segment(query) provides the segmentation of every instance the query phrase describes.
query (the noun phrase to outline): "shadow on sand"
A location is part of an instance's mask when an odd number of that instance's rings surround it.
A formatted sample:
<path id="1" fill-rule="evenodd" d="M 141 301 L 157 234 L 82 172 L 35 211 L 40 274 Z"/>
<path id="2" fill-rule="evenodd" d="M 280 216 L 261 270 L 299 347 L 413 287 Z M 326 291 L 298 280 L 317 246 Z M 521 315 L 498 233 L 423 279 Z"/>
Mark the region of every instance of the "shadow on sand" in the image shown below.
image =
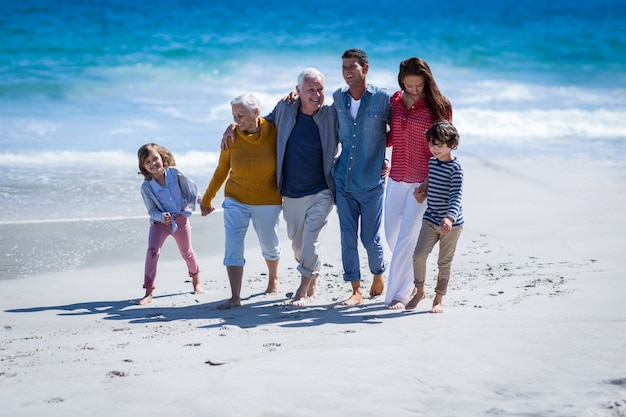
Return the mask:
<path id="1" fill-rule="evenodd" d="M 344 306 L 339 303 L 324 305 L 315 304 L 315 300 L 309 305 L 302 307 L 290 306 L 288 298 L 279 299 L 272 297 L 268 297 L 261 293 L 252 295 L 242 301 L 243 306 L 219 311 L 217 307 L 223 300 L 209 303 L 180 306 L 165 306 L 153 307 L 149 304 L 142 306 L 136 305 L 133 300 L 97 301 L 54 306 L 45 306 L 6 310 L 9 313 L 29 313 L 60 310 L 59 316 L 74 316 L 97 315 L 106 320 L 115 320 L 133 324 L 159 323 L 186 320 L 209 321 L 210 323 L 199 323 L 199 328 L 219 328 L 225 326 L 236 326 L 242 328 L 252 328 L 271 324 L 283 327 L 301 328 L 333 323 L 338 324 L 380 324 L 383 320 L 410 314 L 421 314 L 425 311 L 409 312 L 402 310 L 390 310 L 381 302 L 372 302 L 368 299 L 364 304 L 356 306 Z M 154 296 L 155 299 L 180 296 L 180 294 Z"/>

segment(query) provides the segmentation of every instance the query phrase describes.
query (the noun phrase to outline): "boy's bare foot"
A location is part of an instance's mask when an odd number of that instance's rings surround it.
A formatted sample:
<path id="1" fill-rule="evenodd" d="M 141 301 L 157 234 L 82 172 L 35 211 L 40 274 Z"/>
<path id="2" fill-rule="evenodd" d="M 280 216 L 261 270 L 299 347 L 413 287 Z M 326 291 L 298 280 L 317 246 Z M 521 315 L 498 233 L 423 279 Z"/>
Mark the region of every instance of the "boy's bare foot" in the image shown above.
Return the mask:
<path id="1" fill-rule="evenodd" d="M 431 313 L 443 313 L 443 309 L 442 300 L 443 296 L 439 294 L 436 294 L 434 299 L 433 302 L 433 306 L 431 310 Z"/>
<path id="2" fill-rule="evenodd" d="M 354 290 L 352 295 L 346 300 L 342 302 L 342 305 L 347 306 L 359 305 L 363 303 L 364 301 L 361 290 L 359 287 L 358 289 Z"/>
<path id="3" fill-rule="evenodd" d="M 397 300 L 393 300 L 388 307 L 390 309 L 394 310 L 398 310 L 405 309 L 405 305 L 401 302 Z"/>
<path id="4" fill-rule="evenodd" d="M 377 296 L 382 294 L 384 290 L 384 277 L 381 273 L 380 275 L 374 275 L 373 277 L 373 281 L 370 290 L 370 296 L 372 297 Z"/>
<path id="5" fill-rule="evenodd" d="M 204 291 L 201 286 L 199 276 L 197 275 L 192 277 L 192 282 L 194 290 L 194 294 L 198 295 L 200 294 L 204 294 Z"/>
<path id="6" fill-rule="evenodd" d="M 241 306 L 241 304 L 240 300 L 235 300 L 231 299 L 226 302 L 217 306 L 217 309 L 220 310 L 227 310 L 232 308 Z"/>
<path id="7" fill-rule="evenodd" d="M 153 298 L 152 295 L 146 295 L 146 296 L 136 302 L 137 305 L 143 305 L 147 304 L 151 302 Z"/>
<path id="8" fill-rule="evenodd" d="M 405 306 L 406 310 L 411 310 L 415 309 L 417 305 L 421 300 L 425 298 L 425 293 L 423 285 L 422 287 L 417 288 L 417 290 L 415 294 L 411 300 Z"/>
<path id="9" fill-rule="evenodd" d="M 434 304 L 431 310 L 431 313 L 443 313 L 443 309 L 442 304 L 436 304 L 435 306 Z"/>

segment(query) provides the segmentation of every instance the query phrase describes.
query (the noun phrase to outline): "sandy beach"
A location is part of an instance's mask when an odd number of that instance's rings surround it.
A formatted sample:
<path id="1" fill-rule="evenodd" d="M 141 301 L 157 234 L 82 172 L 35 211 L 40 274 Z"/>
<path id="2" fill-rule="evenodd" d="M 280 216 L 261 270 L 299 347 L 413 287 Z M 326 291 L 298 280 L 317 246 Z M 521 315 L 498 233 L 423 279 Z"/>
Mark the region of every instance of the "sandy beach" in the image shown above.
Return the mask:
<path id="1" fill-rule="evenodd" d="M 304 307 L 290 307 L 288 295 L 296 289 L 299 278 L 282 222 L 281 292 L 279 296 L 263 296 L 266 283 L 265 267 L 252 230 L 248 233 L 242 307 L 225 311 L 215 309 L 230 293 L 222 259 L 223 237 L 222 213 L 192 216 L 194 245 L 200 261 L 205 294 L 195 296 L 172 239 L 165 245 L 159 266 L 154 301 L 144 307 L 132 304 L 144 292 L 141 288 L 147 224 L 142 220 L 116 220 L 124 232 L 138 237 L 79 268 L 0 281 L 0 416 L 75 416 L 83 413 L 114 416 L 441 416 L 626 416 L 626 237 L 626 220 L 620 214 L 626 203 L 624 174 L 598 162 L 552 158 L 491 160 L 458 153 L 465 170 L 464 208 L 466 223 L 457 251 L 443 314 L 429 314 L 436 271 L 435 252 L 430 256 L 427 298 L 412 312 L 387 310 L 380 295 L 352 308 L 339 305 L 349 294 L 349 285 L 343 282 L 337 216 L 332 212 L 324 246 L 324 267 L 317 297 Z M 368 289 L 372 275 L 364 268 L 364 284 Z"/>

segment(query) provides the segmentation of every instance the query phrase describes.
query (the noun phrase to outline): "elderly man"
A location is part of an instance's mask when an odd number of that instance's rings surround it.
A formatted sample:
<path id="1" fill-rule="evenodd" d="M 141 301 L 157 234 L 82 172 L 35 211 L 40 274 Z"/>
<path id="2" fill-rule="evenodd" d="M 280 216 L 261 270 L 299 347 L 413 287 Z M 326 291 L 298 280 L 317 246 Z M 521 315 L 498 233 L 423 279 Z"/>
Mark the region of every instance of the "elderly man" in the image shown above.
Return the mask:
<path id="1" fill-rule="evenodd" d="M 305 305 L 308 299 L 315 294 L 321 266 L 321 240 L 325 231 L 328 217 L 334 205 L 335 185 L 331 173 L 338 143 L 337 135 L 338 123 L 336 111 L 332 106 L 324 105 L 324 93 L 325 83 L 323 74 L 315 68 L 308 68 L 299 73 L 296 89 L 298 97 L 294 100 L 281 100 L 265 119 L 275 124 L 278 130 L 277 147 L 277 182 L 278 190 L 283 196 L 283 216 L 286 222 L 288 233 L 301 277 L 301 282 L 293 297 L 292 304 L 298 306 Z M 222 142 L 222 147 L 227 146 L 226 136 L 230 136 L 228 129 Z"/>
<path id="2" fill-rule="evenodd" d="M 275 123 L 278 130 L 277 149 L 277 174 L 278 188 L 283 196 L 283 216 L 286 222 L 288 235 L 292 242 L 292 246 L 301 276 L 301 283 L 294 295 L 292 305 L 304 305 L 308 297 L 314 296 L 321 265 L 321 246 L 320 241 L 326 228 L 327 218 L 334 205 L 335 184 L 331 174 L 334 159 L 337 149 L 337 117 L 334 107 L 324 105 L 324 78 L 321 72 L 313 68 L 307 68 L 299 74 L 297 86 L 298 99 L 294 102 L 280 101 L 266 119 Z"/>

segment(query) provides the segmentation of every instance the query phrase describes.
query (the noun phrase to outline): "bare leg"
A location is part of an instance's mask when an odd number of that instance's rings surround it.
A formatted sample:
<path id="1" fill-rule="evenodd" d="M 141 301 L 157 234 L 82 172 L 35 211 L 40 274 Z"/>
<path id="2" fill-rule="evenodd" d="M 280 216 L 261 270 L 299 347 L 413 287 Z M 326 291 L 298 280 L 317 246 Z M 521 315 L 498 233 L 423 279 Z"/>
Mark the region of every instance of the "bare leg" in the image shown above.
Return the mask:
<path id="1" fill-rule="evenodd" d="M 311 285 L 315 285 L 315 278 L 308 278 L 302 275 L 301 278 L 301 283 L 299 287 L 296 291 L 294 295 L 294 299 L 293 299 L 291 304 L 294 306 L 302 306 L 306 305 L 307 301 L 308 295 Z"/>
<path id="2" fill-rule="evenodd" d="M 217 308 L 221 310 L 229 309 L 233 307 L 241 306 L 240 292 L 241 292 L 243 272 L 243 266 L 227 266 L 226 268 L 231 288 L 231 292 L 232 296 L 226 303 L 220 304 Z"/>
<path id="3" fill-rule="evenodd" d="M 204 294 L 204 290 L 202 289 L 200 281 L 199 276 L 197 273 L 195 276 L 192 276 L 192 282 L 194 290 L 194 294 L 198 295 L 200 294 Z"/>
<path id="4" fill-rule="evenodd" d="M 406 304 L 406 308 L 407 310 L 411 310 L 415 309 L 417 305 L 421 300 L 425 298 L 425 293 L 424 288 L 425 287 L 421 286 L 416 288 L 416 290 L 415 294 L 411 300 Z"/>
<path id="5" fill-rule="evenodd" d="M 311 298 L 315 297 L 317 285 L 319 281 L 319 278 L 316 278 L 311 280 L 307 293 L 307 297 Z"/>
<path id="6" fill-rule="evenodd" d="M 152 294 L 154 289 L 150 288 L 146 289 L 144 297 L 136 302 L 137 305 L 143 305 L 147 304 L 151 302 L 153 298 Z"/>
<path id="7" fill-rule="evenodd" d="M 433 301 L 433 306 L 431 310 L 431 313 L 443 313 L 443 307 L 442 303 L 443 295 L 439 294 L 436 294 Z"/>
<path id="8" fill-rule="evenodd" d="M 373 277 L 373 281 L 370 290 L 370 296 L 372 297 L 377 296 L 382 294 L 384 290 L 384 277 L 381 273 L 380 275 L 374 275 Z"/>
<path id="9" fill-rule="evenodd" d="M 346 300 L 342 302 L 342 306 L 343 305 L 349 306 L 362 304 L 364 300 L 363 299 L 362 292 L 360 286 L 360 280 L 356 280 L 358 281 L 351 281 L 352 288 L 353 294 Z"/>
<path id="10" fill-rule="evenodd" d="M 278 293 L 278 274 L 277 272 L 278 268 L 279 260 L 267 260 L 266 258 L 266 263 L 268 267 L 268 285 L 265 291 L 265 295 L 274 295 Z"/>

